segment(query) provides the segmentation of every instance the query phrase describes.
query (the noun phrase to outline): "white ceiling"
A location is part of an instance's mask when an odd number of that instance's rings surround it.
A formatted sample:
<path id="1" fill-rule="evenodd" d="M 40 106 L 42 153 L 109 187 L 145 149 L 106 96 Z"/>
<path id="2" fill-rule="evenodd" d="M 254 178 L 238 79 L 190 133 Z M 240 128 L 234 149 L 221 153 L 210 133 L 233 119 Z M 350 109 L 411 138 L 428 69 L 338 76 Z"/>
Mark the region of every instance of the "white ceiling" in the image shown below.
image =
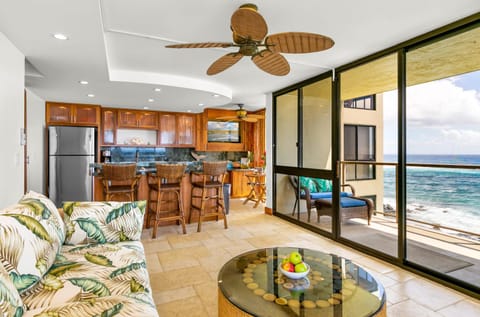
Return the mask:
<path id="1" fill-rule="evenodd" d="M 26 87 L 45 100 L 97 104 L 105 106 L 140 108 L 147 107 L 157 110 L 201 112 L 203 108 L 243 102 L 251 110 L 265 107 L 265 94 L 314 76 L 480 11 L 480 0 L 405 0 L 401 1 L 367 0 L 363 1 L 347 0 L 326 1 L 312 0 L 258 0 L 254 2 L 265 19 L 269 28 L 269 34 L 291 31 L 299 31 L 323 34 L 334 39 L 336 45 L 330 50 L 308 54 L 284 54 L 291 66 L 290 74 L 282 77 L 272 76 L 260 70 L 247 58 L 218 75 L 208 76 L 206 71 L 210 64 L 231 49 L 167 49 L 164 45 L 189 42 L 231 41 L 230 18 L 233 12 L 246 1 L 228 0 L 0 0 L 0 29 L 27 58 Z M 68 35 L 70 40 L 60 42 L 51 36 L 58 32 Z M 79 85 L 78 80 L 87 80 L 89 85 Z M 154 87 L 160 87 L 162 92 L 153 92 Z M 86 96 L 90 93 L 95 94 L 94 99 Z M 150 97 L 155 102 L 147 102 Z"/>

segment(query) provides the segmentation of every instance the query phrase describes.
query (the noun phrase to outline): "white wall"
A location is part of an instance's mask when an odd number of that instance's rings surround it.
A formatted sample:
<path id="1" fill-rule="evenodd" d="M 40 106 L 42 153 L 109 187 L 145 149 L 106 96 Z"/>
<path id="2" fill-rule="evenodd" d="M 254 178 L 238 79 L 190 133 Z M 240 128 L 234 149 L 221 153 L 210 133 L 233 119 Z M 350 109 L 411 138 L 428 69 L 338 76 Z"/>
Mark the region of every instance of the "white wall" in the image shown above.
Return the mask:
<path id="1" fill-rule="evenodd" d="M 0 158 L 0 209 L 15 202 L 20 198 L 24 191 L 24 147 L 20 145 L 20 132 L 24 124 L 24 76 L 25 72 L 24 59 L 24 55 L 5 37 L 3 33 L 0 33 L 0 143 L 2 151 Z"/>
<path id="2" fill-rule="evenodd" d="M 27 173 L 27 191 L 32 190 L 41 193 L 46 194 L 46 181 L 45 177 L 46 173 L 45 154 L 45 101 L 27 89 L 27 154 L 28 158 Z"/>
<path id="3" fill-rule="evenodd" d="M 273 150 L 272 145 L 273 141 L 272 140 L 273 126 L 272 128 L 273 108 L 273 97 L 271 93 L 266 95 L 266 101 L 265 124 L 265 141 L 266 163 L 266 183 L 267 187 L 266 200 L 266 207 L 273 208 L 273 196 L 272 194 L 273 190 L 272 167 L 272 159 L 273 155 L 272 150 Z"/>

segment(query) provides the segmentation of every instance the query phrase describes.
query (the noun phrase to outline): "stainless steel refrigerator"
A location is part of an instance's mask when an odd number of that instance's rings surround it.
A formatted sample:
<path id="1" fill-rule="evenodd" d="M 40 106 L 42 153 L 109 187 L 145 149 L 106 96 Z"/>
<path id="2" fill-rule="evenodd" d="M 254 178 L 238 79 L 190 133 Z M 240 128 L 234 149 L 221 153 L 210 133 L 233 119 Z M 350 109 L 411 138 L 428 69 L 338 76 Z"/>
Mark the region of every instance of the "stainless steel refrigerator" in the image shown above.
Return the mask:
<path id="1" fill-rule="evenodd" d="M 96 150 L 96 128 L 82 127 L 58 126 L 51 126 L 49 129 L 49 146 L 48 150 L 49 156 L 49 197 L 58 207 L 65 201 L 91 201 L 93 198 L 93 179 L 89 168 L 90 164 L 95 162 Z"/>

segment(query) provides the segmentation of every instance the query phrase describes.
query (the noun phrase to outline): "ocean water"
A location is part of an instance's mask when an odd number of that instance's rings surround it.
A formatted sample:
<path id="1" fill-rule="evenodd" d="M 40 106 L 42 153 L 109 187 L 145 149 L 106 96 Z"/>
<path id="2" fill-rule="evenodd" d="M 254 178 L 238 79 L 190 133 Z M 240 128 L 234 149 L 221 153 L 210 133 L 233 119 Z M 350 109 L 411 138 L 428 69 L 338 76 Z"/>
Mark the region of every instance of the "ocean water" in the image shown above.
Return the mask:
<path id="1" fill-rule="evenodd" d="M 407 219 L 415 219 L 475 233 L 480 235 L 480 155 L 409 155 L 406 163 L 426 163 L 447 164 L 478 165 L 479 169 L 466 169 L 436 168 L 422 167 L 407 167 Z M 395 167 L 384 167 L 384 204 L 388 204 L 395 208 Z M 397 156 L 385 155 L 384 162 L 397 162 Z"/>

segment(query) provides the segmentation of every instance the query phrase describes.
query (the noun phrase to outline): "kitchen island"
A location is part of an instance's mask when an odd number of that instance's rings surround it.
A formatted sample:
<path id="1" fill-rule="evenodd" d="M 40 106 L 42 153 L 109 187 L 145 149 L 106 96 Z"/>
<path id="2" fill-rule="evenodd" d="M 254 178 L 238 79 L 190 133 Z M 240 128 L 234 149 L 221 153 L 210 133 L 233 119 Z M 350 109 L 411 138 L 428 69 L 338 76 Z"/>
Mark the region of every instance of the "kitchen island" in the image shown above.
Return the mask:
<path id="1" fill-rule="evenodd" d="M 201 171 L 197 162 L 193 162 L 189 164 L 188 163 L 185 175 L 182 181 L 182 199 L 186 221 L 190 215 L 192 181 L 201 181 Z M 155 173 L 155 167 L 138 165 L 137 168 L 137 172 L 140 176 L 137 194 L 137 200 L 149 200 L 148 173 Z M 105 197 L 103 191 L 101 168 L 101 164 L 95 164 L 94 185 L 94 201 L 104 201 Z M 198 213 L 194 213 L 192 216 L 191 223 L 194 223 L 198 221 Z M 163 222 L 159 225 L 170 225 L 175 224 L 175 220 L 170 222 Z M 224 183 L 228 183 L 229 173 L 228 173 Z M 169 209 L 173 209 L 174 207 L 172 202 L 172 206 L 165 206 Z M 113 200 L 122 200 L 121 196 L 118 197 Z M 196 204 L 200 204 L 200 198 L 195 198 L 199 200 Z M 216 219 L 216 217 L 212 217 L 211 220 Z M 174 195 L 172 192 L 167 195 Z"/>

